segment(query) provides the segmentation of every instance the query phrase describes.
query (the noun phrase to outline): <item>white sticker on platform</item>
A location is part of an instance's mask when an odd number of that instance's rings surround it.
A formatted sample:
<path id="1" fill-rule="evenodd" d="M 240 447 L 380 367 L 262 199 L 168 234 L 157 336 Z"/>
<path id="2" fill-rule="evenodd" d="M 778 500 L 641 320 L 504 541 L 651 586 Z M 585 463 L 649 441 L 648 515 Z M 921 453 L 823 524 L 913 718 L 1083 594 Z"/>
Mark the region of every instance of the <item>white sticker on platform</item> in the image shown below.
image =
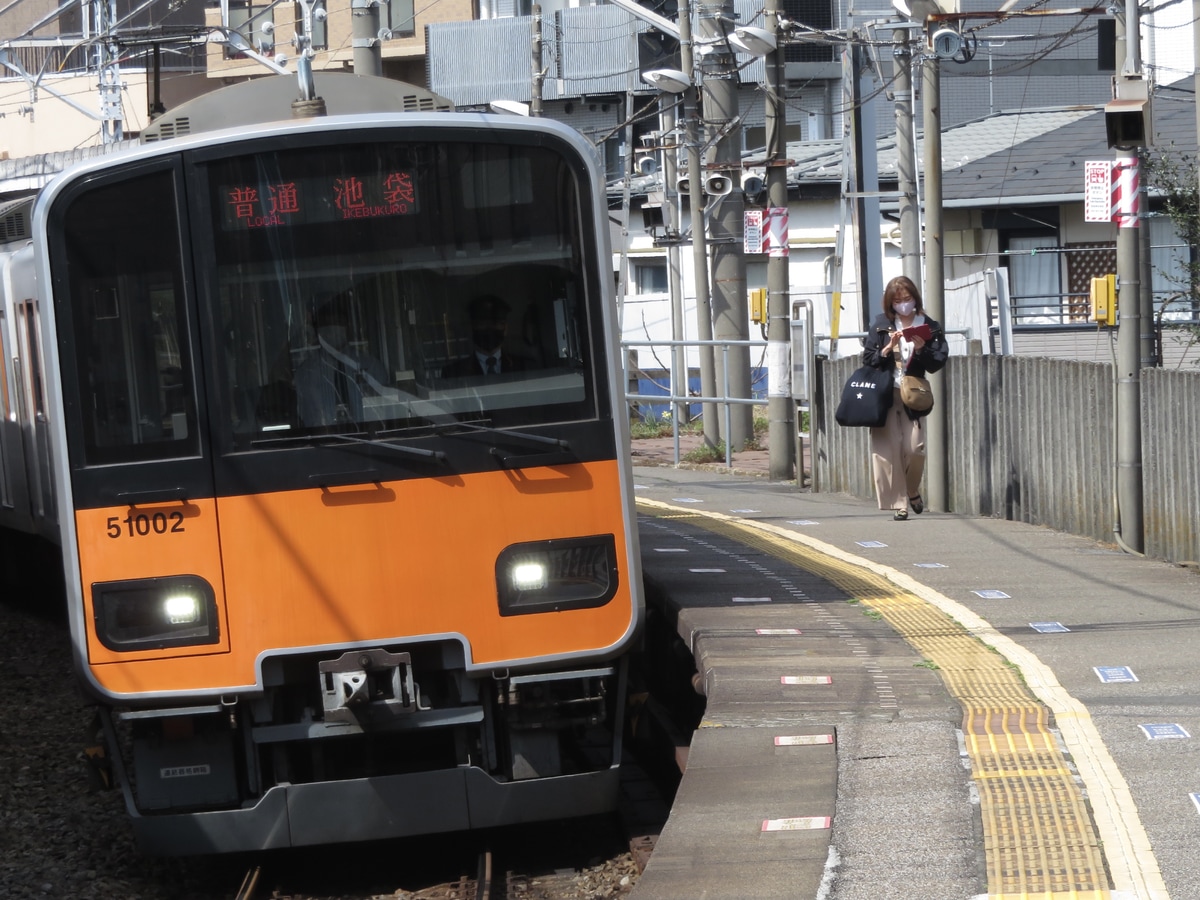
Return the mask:
<path id="1" fill-rule="evenodd" d="M 867 548 L 884 548 L 888 546 L 886 543 L 875 541 L 858 541 L 857 544 L 862 547 Z"/>
<path id="2" fill-rule="evenodd" d="M 775 746 L 804 746 L 832 744 L 834 741 L 834 734 L 815 734 L 813 735 L 802 735 L 776 736 L 774 740 Z"/>
<path id="3" fill-rule="evenodd" d="M 731 512 L 738 514 L 750 514 L 759 513 L 761 510 L 753 509 L 732 509 Z"/>
<path id="4" fill-rule="evenodd" d="M 832 680 L 831 676 L 781 676 L 781 684 L 790 685 L 832 684 Z"/>
<path id="5" fill-rule="evenodd" d="M 1138 682 L 1137 678 L 1129 667 L 1121 666 L 1102 666 L 1093 668 L 1102 683 L 1121 683 Z"/>
<path id="6" fill-rule="evenodd" d="M 762 832 L 769 832 L 824 829 L 830 827 L 831 817 L 817 817 L 798 817 L 770 820 L 764 820 L 762 824 Z"/>
<path id="7" fill-rule="evenodd" d="M 693 573 L 710 574 L 708 573 L 715 574 L 724 573 L 728 570 L 721 568 L 689 568 L 689 572 Z"/>
<path id="8" fill-rule="evenodd" d="M 800 526 L 807 526 L 818 525 L 820 522 L 813 520 L 803 519 L 801 520 L 787 520 L 787 524 L 790 524 Z"/>
<path id="9" fill-rule="evenodd" d="M 1172 723 L 1170 724 L 1145 724 L 1139 726 L 1146 735 L 1148 739 L 1154 740 L 1163 739 L 1186 739 L 1192 737 L 1181 725 Z"/>
<path id="10" fill-rule="evenodd" d="M 767 603 L 771 602 L 772 597 L 742 597 L 736 596 L 731 598 L 733 603 Z"/>
<path id="11" fill-rule="evenodd" d="M 681 497 L 679 498 L 672 498 L 673 502 L 684 503 L 700 503 L 704 502 L 700 499 L 692 498 L 685 498 Z"/>
<path id="12" fill-rule="evenodd" d="M 927 568 L 945 568 L 949 567 L 944 564 L 933 562 L 929 563 L 916 563 L 914 567 Z"/>
<path id="13" fill-rule="evenodd" d="M 984 599 L 1011 599 L 1010 595 L 1000 590 L 976 590 L 971 592 Z"/>
<path id="14" fill-rule="evenodd" d="M 690 551 L 686 548 L 681 548 L 668 547 L 664 548 L 654 548 L 655 552 L 668 553 L 686 553 Z"/>
<path id="15" fill-rule="evenodd" d="M 1037 622 L 1029 624 L 1031 628 L 1040 633 L 1066 633 L 1070 630 L 1059 622 Z"/>
<path id="16" fill-rule="evenodd" d="M 801 630 L 793 628 L 760 628 L 755 630 L 757 635 L 798 635 L 802 634 Z"/>

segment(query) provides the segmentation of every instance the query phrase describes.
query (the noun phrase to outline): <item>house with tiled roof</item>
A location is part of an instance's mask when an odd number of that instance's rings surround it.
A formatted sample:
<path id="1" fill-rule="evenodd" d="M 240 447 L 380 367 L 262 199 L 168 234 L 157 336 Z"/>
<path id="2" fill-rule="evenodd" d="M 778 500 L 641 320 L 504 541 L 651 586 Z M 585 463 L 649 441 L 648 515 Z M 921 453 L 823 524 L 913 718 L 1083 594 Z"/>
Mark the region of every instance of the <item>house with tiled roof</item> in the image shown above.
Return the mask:
<path id="1" fill-rule="evenodd" d="M 960 339 L 979 341 L 983 352 L 1000 352 L 1002 345 L 1015 353 L 1110 361 L 1112 336 L 1088 319 L 1090 278 L 1115 271 L 1117 228 L 1113 223 L 1084 221 L 1085 163 L 1116 158 L 1107 141 L 1102 105 L 1004 112 L 944 129 L 942 136 L 943 226 L 948 324 L 971 330 Z M 844 262 L 839 331 L 847 336 L 864 327 L 879 299 L 861 297 L 854 274 L 856 241 L 874 239 L 878 228 L 884 280 L 901 273 L 897 188 L 897 150 L 894 136 L 887 136 L 875 144 L 880 213 L 878 223 L 838 246 L 844 149 L 840 140 L 789 144 L 789 284 L 792 298 L 812 303 L 817 337 L 830 335 L 831 262 L 840 250 Z M 1167 365 L 1195 353 L 1171 337 L 1170 324 L 1200 322 L 1200 310 L 1176 300 L 1186 250 L 1166 216 L 1155 215 L 1154 191 L 1139 231 L 1150 260 L 1155 301 L 1167 330 L 1161 345 Z M 670 326 L 669 308 L 664 306 L 666 249 L 637 227 L 636 202 L 631 215 L 627 259 L 630 289 L 623 305 L 626 338 L 639 341 Z M 1197 146 L 1195 111 L 1190 95 L 1160 91 L 1153 102 L 1155 148 L 1194 154 Z M 747 289 L 766 286 L 766 255 L 747 253 Z M 653 199 L 662 186 L 657 175 L 634 180 L 632 196 Z M 681 270 L 685 303 L 692 297 L 689 262 Z M 915 157 L 923 170 L 924 142 L 918 133 Z M 838 344 L 839 355 L 857 349 L 854 340 Z M 657 293 L 642 292 L 638 286 L 658 285 Z M 690 329 L 694 320 L 689 308 L 684 318 Z M 681 249 L 687 260 L 690 243 Z"/>

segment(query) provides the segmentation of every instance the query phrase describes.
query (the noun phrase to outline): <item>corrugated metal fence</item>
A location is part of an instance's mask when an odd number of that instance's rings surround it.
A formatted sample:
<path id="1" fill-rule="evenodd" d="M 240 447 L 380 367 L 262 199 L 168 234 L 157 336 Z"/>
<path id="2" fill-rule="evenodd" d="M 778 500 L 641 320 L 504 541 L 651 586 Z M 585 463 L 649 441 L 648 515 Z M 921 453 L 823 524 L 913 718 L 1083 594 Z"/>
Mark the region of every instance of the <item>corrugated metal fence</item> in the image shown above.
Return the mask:
<path id="1" fill-rule="evenodd" d="M 1114 408 L 1112 367 L 1104 364 L 1015 356 L 954 356 L 947 362 L 937 400 L 946 410 L 948 502 L 954 512 L 1012 519 L 1114 543 Z M 1200 402 L 1200 372 L 1144 369 L 1141 374 L 1144 548 L 1147 555 L 1176 562 L 1200 560 Z M 873 498 L 868 429 L 839 427 L 832 419 L 843 385 L 861 361 L 856 357 L 819 361 L 811 417 L 814 490 Z"/>

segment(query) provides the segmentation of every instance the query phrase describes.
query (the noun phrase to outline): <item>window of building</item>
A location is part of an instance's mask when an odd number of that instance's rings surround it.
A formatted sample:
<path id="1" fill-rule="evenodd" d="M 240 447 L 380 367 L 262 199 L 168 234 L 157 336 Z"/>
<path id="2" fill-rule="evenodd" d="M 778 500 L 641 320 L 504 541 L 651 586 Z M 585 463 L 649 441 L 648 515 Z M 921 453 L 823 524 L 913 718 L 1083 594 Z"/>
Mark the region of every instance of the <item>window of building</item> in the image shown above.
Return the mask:
<path id="1" fill-rule="evenodd" d="M 1042 324 L 1060 324 L 1063 320 L 1063 308 L 1061 286 L 1060 255 L 1057 251 L 1058 241 L 1055 235 L 1039 236 L 1013 236 L 1008 239 L 1008 263 L 1014 320 L 1015 325 Z"/>
<path id="2" fill-rule="evenodd" d="M 315 50 L 323 50 L 328 49 L 328 31 L 327 20 L 323 13 L 325 9 L 323 4 L 313 3 L 310 8 L 310 19 L 308 26 L 311 48 Z M 303 6 L 300 2 L 294 5 L 294 13 L 297 32 L 304 32 L 306 26 Z"/>
<path id="3" fill-rule="evenodd" d="M 654 261 L 633 263 L 633 273 L 635 290 L 636 294 L 644 294 L 665 293 L 669 290 L 667 265 L 664 259 Z"/>
<path id="4" fill-rule="evenodd" d="M 1172 221 L 1167 216 L 1152 216 L 1142 223 L 1149 228 L 1151 251 L 1151 278 L 1156 314 L 1160 314 L 1163 321 L 1182 322 L 1194 322 L 1200 319 L 1200 305 L 1196 303 L 1195 291 L 1191 284 L 1191 267 L 1193 256 L 1189 247 L 1179 235 Z"/>
<path id="5" fill-rule="evenodd" d="M 257 6 L 247 0 L 230 0 L 224 7 L 224 25 L 231 31 L 237 32 L 253 47 L 264 53 L 273 52 L 274 44 L 272 27 L 274 22 L 273 6 L 260 2 Z M 224 52 L 225 59 L 236 59 L 245 58 L 245 54 L 233 48 L 227 42 Z"/>
<path id="6" fill-rule="evenodd" d="M 783 8 L 786 17 L 790 20 L 812 28 L 828 31 L 833 28 L 834 17 L 833 6 L 830 0 L 784 0 Z M 814 41 L 793 42 L 784 47 L 785 62 L 831 62 L 835 60 L 835 53 L 839 48 L 833 43 L 823 43 Z"/>

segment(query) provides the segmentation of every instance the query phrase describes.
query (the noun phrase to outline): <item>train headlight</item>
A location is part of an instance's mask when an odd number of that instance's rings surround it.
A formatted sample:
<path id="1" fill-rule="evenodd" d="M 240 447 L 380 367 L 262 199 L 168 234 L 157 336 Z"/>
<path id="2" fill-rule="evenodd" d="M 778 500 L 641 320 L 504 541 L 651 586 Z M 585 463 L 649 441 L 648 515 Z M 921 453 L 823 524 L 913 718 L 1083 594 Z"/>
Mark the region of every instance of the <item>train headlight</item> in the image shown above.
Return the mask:
<path id="1" fill-rule="evenodd" d="M 105 647 L 118 651 L 135 651 L 217 643 L 219 636 L 215 596 L 209 583 L 199 576 L 185 575 L 92 584 L 92 592 L 96 635 Z"/>
<path id="2" fill-rule="evenodd" d="M 504 549 L 497 558 L 496 575 L 500 612 L 503 616 L 601 607 L 614 596 L 619 583 L 614 536 L 610 534 L 512 545 Z"/>
<path id="3" fill-rule="evenodd" d="M 201 599 L 194 594 L 177 593 L 163 598 L 163 612 L 168 622 L 172 625 L 182 625 L 198 623 L 201 619 L 203 610 Z"/>

